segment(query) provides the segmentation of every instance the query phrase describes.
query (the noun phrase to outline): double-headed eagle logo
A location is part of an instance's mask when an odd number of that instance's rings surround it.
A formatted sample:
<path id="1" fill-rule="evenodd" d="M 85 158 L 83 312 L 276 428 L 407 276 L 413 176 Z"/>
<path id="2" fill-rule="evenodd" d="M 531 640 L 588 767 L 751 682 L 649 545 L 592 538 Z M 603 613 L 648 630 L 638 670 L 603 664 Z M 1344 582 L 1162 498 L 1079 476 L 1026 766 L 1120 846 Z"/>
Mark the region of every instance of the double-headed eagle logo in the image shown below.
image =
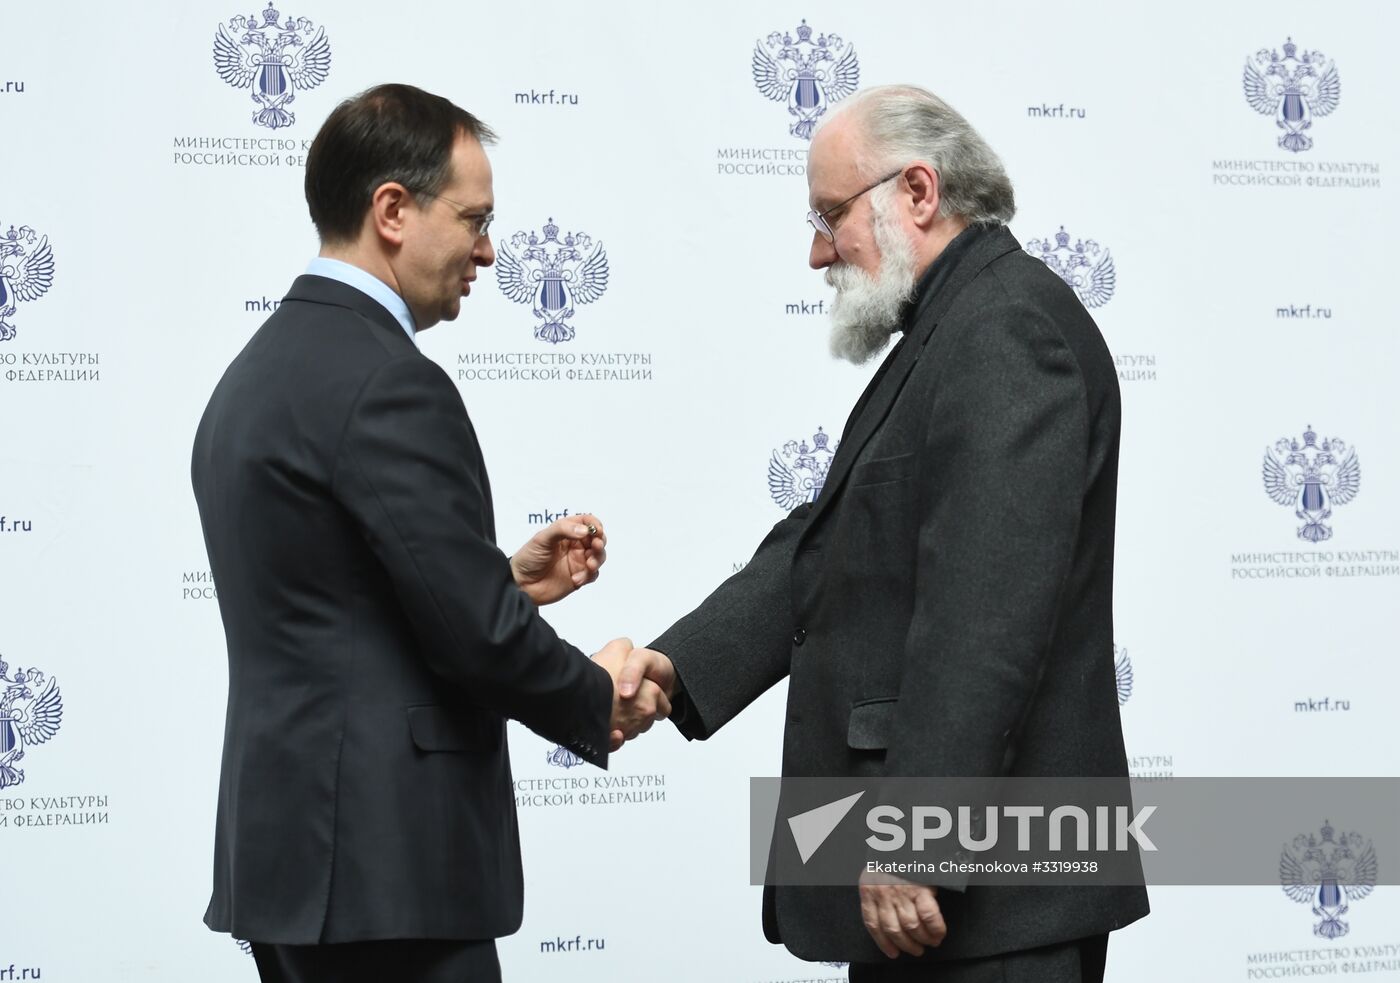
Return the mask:
<path id="1" fill-rule="evenodd" d="M 1113 260 L 1108 250 L 1093 240 L 1078 240 L 1071 246 L 1071 237 L 1062 226 L 1053 241 L 1037 239 L 1028 240 L 1025 248 L 1028 253 L 1040 259 L 1073 289 L 1086 308 L 1097 308 L 1108 302 L 1112 297 L 1116 288 L 1116 272 Z"/>
<path id="2" fill-rule="evenodd" d="M 40 237 L 27 225 L 16 230 L 12 225 L 0 239 L 0 341 L 9 341 L 16 337 L 17 327 L 6 319 L 16 314 L 18 303 L 36 300 L 44 295 L 52 285 L 54 273 L 54 259 L 47 237 Z"/>
<path id="3" fill-rule="evenodd" d="M 812 436 L 812 442 L 790 440 L 779 450 L 774 450 L 768 466 L 768 480 L 770 495 L 776 504 L 789 511 L 801 504 L 815 501 L 822 489 L 839 442 L 831 443 L 829 436 L 821 428 Z"/>
<path id="4" fill-rule="evenodd" d="M 796 39 L 789 33 L 770 32 L 766 40 L 756 42 L 752 58 L 752 71 L 755 85 L 762 94 L 773 101 L 785 101 L 790 115 L 796 118 L 788 131 L 795 136 L 809 141 L 819 120 L 829 105 L 851 95 L 859 86 L 859 67 L 854 47 L 835 34 L 823 34 L 813 39 L 813 30 L 804 19 L 796 31 Z"/>
<path id="5" fill-rule="evenodd" d="M 536 339 L 555 344 L 575 338 L 575 328 L 566 322 L 575 314 L 575 304 L 590 304 L 602 296 L 608 285 L 609 266 L 602 242 L 595 243 L 585 232 L 569 232 L 560 240 L 560 229 L 551 218 L 542 228 L 543 237 L 533 232 L 518 231 L 507 243 L 501 243 L 496 264 L 497 282 L 503 293 L 515 303 L 531 303 L 533 314 L 542 320 L 534 329 Z"/>
<path id="6" fill-rule="evenodd" d="M 251 99 L 260 107 L 252 116 L 253 123 L 275 130 L 292 125 L 297 117 L 285 108 L 294 101 L 296 92 L 314 89 L 326 79 L 330 69 L 331 49 L 323 27 L 316 27 L 308 18 L 288 16 L 284 22 L 270 1 L 259 24 L 256 15 L 250 17 L 236 16 L 217 28 L 213 47 L 214 64 L 219 75 L 227 84 L 240 89 L 251 88 Z"/>
<path id="7" fill-rule="evenodd" d="M 1284 131 L 1278 138 L 1278 146 L 1295 153 L 1311 149 L 1314 140 L 1303 132 L 1311 128 L 1313 118 L 1325 117 L 1337 108 L 1340 98 L 1340 80 L 1334 63 L 1318 51 L 1299 53 L 1290 36 L 1283 47 L 1283 56 L 1273 49 L 1260 49 L 1245 65 L 1243 77 L 1244 94 L 1250 106 L 1260 114 L 1274 116 L 1277 127 Z"/>
<path id="8" fill-rule="evenodd" d="M 1279 876 L 1284 893 L 1296 903 L 1312 903 L 1312 913 L 1322 919 L 1314 928 L 1314 935 L 1331 940 L 1347 934 L 1350 926 L 1340 918 L 1349 911 L 1350 903 L 1363 899 L 1370 894 L 1377 881 L 1378 865 L 1373 843 L 1355 832 L 1338 835 L 1329 822 L 1325 822 L 1318 834 L 1299 835 L 1283 846 L 1280 857 Z"/>
<path id="9" fill-rule="evenodd" d="M 1360 467 L 1356 451 L 1337 438 L 1325 439 L 1319 444 L 1316 434 L 1310 426 L 1304 432 L 1301 446 L 1297 439 L 1284 438 L 1277 441 L 1272 450 L 1266 447 L 1262 473 L 1264 487 L 1270 498 L 1278 504 L 1295 509 L 1295 516 L 1304 523 L 1297 531 L 1298 538 L 1314 543 L 1330 539 L 1334 532 L 1324 521 L 1332 517 L 1332 506 L 1343 506 L 1351 502 L 1360 490 Z"/>
<path id="10" fill-rule="evenodd" d="M 25 772 L 16 765 L 25 758 L 26 748 L 44 744 L 56 735 L 61 725 L 63 709 L 61 694 L 56 680 L 33 668 L 27 670 L 17 667 L 11 676 L 7 662 L 0 658 L 0 720 L 0 789 L 19 785 L 25 780 Z"/>

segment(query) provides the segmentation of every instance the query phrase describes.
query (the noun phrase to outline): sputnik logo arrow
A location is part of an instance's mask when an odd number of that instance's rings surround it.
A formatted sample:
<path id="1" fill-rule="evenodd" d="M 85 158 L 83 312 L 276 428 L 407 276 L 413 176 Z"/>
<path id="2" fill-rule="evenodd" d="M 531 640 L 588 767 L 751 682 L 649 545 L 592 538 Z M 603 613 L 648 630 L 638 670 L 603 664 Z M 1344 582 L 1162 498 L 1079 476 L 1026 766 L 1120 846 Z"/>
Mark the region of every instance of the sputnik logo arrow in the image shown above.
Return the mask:
<path id="1" fill-rule="evenodd" d="M 865 793 L 860 792 L 789 818 L 788 822 L 802 862 L 805 865 Z"/>

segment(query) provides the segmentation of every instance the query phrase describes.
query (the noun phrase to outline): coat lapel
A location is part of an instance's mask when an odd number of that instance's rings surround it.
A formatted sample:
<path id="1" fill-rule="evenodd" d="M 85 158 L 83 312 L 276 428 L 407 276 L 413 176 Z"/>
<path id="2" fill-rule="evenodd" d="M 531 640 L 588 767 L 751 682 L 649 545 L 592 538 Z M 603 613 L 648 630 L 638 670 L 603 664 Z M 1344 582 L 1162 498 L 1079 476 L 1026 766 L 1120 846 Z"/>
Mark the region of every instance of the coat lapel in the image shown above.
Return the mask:
<path id="1" fill-rule="evenodd" d="M 973 243 L 940 287 L 921 298 L 898 349 L 892 353 L 856 406 L 808 522 L 809 528 L 814 528 L 820 517 L 839 494 L 840 488 L 864 446 L 877 431 L 889 413 L 939 322 L 965 286 L 993 261 L 1021 247 L 1006 227 L 997 227 Z"/>

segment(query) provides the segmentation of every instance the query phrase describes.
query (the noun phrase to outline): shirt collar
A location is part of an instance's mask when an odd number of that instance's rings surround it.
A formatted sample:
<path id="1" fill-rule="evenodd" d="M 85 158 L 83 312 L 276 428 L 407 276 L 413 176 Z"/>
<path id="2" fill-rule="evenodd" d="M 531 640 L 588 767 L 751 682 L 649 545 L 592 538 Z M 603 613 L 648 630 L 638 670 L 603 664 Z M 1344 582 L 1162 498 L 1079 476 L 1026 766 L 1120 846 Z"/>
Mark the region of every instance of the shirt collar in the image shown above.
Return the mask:
<path id="1" fill-rule="evenodd" d="M 387 284 L 361 268 L 339 260 L 319 256 L 312 259 L 305 273 L 341 282 L 365 294 L 385 308 L 400 324 L 410 339 L 415 339 L 416 329 L 410 309 L 402 297 Z"/>

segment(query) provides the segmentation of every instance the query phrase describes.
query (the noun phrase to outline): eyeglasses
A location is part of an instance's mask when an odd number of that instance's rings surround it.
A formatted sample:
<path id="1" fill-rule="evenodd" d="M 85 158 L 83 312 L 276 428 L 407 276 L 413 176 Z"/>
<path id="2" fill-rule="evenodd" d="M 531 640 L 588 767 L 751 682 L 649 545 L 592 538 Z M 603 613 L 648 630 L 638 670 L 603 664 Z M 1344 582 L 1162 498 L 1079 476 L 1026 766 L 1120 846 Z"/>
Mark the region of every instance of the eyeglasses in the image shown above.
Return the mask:
<path id="1" fill-rule="evenodd" d="M 489 211 L 484 213 L 479 213 L 459 215 L 459 219 L 472 228 L 476 237 L 483 237 L 488 235 L 489 228 L 494 219 L 494 213 Z M 412 193 L 420 194 L 446 202 L 462 210 L 466 210 L 470 207 L 441 195 L 424 191 L 418 191 Z"/>
<path id="2" fill-rule="evenodd" d="M 834 243 L 834 231 L 831 224 L 827 221 L 827 216 L 841 209 L 863 195 L 884 183 L 899 176 L 904 171 L 904 167 L 901 168 L 857 192 L 841 202 L 821 212 L 810 210 L 807 215 L 807 221 L 814 231 L 829 243 Z"/>

